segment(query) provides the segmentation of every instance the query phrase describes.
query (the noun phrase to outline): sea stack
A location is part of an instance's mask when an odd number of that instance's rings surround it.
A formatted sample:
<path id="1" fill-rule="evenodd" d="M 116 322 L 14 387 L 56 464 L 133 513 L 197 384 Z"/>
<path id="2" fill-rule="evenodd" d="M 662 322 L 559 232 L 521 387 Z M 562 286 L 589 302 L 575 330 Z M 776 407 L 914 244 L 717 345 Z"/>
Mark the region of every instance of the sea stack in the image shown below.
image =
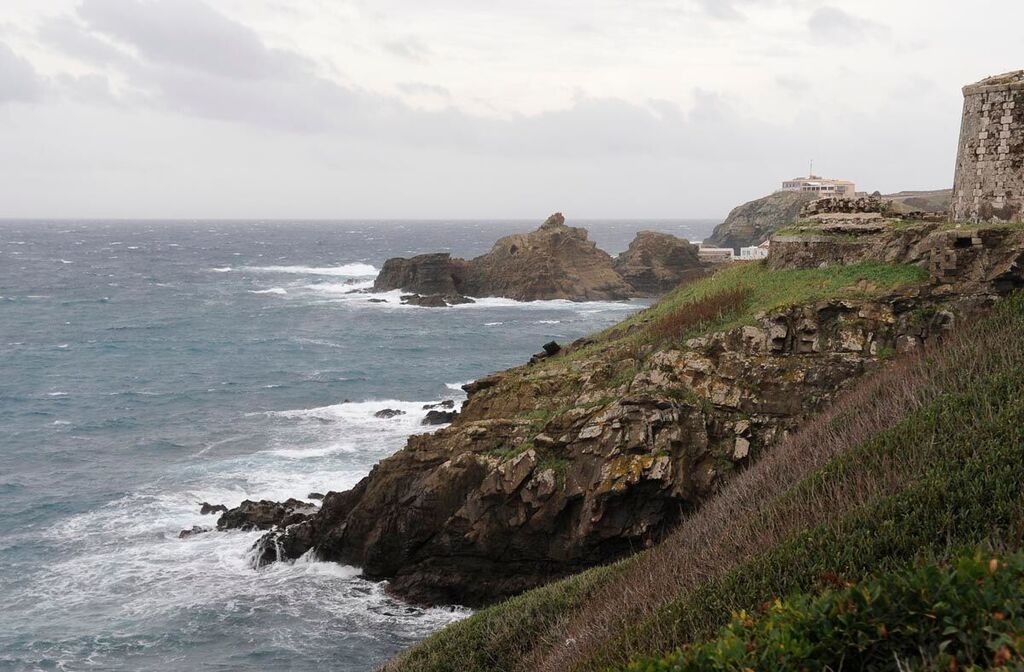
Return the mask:
<path id="1" fill-rule="evenodd" d="M 952 202 L 952 218 L 958 222 L 983 222 L 1020 220 L 1024 214 L 1024 69 L 987 78 L 963 88 L 964 103 Z"/>

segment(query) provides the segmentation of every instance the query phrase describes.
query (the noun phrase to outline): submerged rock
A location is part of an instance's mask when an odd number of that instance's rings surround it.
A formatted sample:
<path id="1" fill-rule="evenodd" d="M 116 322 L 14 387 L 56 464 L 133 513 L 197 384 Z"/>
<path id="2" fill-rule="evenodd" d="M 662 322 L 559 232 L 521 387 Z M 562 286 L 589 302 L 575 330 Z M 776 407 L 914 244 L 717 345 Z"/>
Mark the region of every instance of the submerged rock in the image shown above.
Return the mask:
<path id="1" fill-rule="evenodd" d="M 374 413 L 374 418 L 385 419 L 390 419 L 396 417 L 401 416 L 406 414 L 406 412 L 401 410 L 395 409 L 383 409 Z"/>
<path id="2" fill-rule="evenodd" d="M 200 534 L 211 531 L 213 528 L 202 526 L 194 526 L 190 529 L 184 529 L 179 532 L 178 537 L 180 539 L 184 539 Z"/>
<path id="3" fill-rule="evenodd" d="M 206 502 L 202 502 L 200 510 L 200 514 L 203 515 L 214 514 L 220 512 L 224 512 L 228 511 L 228 506 L 221 504 L 214 505 Z"/>
<path id="4" fill-rule="evenodd" d="M 307 499 L 314 500 L 323 500 L 325 496 L 324 494 L 316 492 L 312 492 L 307 495 Z"/>

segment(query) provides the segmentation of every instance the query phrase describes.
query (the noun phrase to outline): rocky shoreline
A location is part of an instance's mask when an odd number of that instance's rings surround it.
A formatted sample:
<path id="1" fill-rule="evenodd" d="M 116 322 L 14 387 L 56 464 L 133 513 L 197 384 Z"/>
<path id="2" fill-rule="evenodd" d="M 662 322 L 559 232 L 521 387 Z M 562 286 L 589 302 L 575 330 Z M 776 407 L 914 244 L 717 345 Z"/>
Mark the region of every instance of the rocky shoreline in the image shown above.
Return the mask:
<path id="1" fill-rule="evenodd" d="M 326 493 L 319 508 L 302 502 L 249 502 L 221 516 L 217 528 L 268 529 L 256 548 L 256 564 L 293 559 L 311 551 L 321 559 L 359 566 L 368 579 L 386 579 L 391 592 L 414 603 L 483 605 L 577 571 L 620 558 L 656 542 L 727 479 L 832 400 L 843 388 L 896 353 L 914 350 L 989 307 L 1000 296 L 1024 284 L 1024 233 L 1004 228 L 950 229 L 933 222 L 903 223 L 857 213 L 828 212 L 811 215 L 803 230 L 776 235 L 767 263 L 735 266 L 733 273 L 767 273 L 884 262 L 919 268 L 921 281 L 888 289 L 866 275 L 830 298 L 792 303 L 758 313 L 740 324 L 677 341 L 657 338 L 666 323 L 690 319 L 687 312 L 669 314 L 659 304 L 605 333 L 564 347 L 551 343 L 527 365 L 478 379 L 464 387 L 469 397 L 450 424 L 434 433 L 411 436 L 403 450 L 384 460 L 350 491 Z"/>
<path id="2" fill-rule="evenodd" d="M 534 232 L 503 237 L 485 254 L 470 260 L 455 258 L 446 253 L 429 253 L 410 258 L 391 258 L 385 262 L 373 286 L 375 292 L 398 290 L 406 292 L 401 298 L 403 303 L 427 307 L 445 307 L 473 301 L 472 297 L 500 297 L 523 301 L 562 299 L 574 301 L 618 300 L 659 295 L 684 281 L 698 277 L 706 271 L 706 266 L 699 260 L 696 245 L 668 234 L 646 231 L 639 232 L 627 251 L 614 258 L 598 248 L 583 228 L 566 226 L 562 213 L 554 213 Z"/>

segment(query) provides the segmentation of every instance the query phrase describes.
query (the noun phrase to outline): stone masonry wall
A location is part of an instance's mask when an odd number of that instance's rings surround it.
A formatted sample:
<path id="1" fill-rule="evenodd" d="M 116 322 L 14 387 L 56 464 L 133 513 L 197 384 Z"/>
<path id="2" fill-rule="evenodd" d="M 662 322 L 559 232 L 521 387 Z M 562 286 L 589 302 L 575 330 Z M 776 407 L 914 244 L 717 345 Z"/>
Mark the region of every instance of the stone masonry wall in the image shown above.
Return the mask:
<path id="1" fill-rule="evenodd" d="M 1024 70 L 988 78 L 963 88 L 964 104 L 952 203 L 952 217 L 955 222 L 1024 221 Z"/>

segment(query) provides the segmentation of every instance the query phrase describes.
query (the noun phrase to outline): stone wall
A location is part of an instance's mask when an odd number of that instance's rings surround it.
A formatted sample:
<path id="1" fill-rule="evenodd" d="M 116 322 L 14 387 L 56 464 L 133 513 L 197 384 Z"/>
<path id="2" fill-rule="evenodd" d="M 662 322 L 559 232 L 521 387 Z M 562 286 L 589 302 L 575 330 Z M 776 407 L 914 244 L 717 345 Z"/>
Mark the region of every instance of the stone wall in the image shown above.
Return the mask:
<path id="1" fill-rule="evenodd" d="M 967 222 L 1016 221 L 1024 219 L 1024 70 L 985 79 L 963 88 L 964 104 L 952 203 L 952 216 L 955 221 Z"/>

